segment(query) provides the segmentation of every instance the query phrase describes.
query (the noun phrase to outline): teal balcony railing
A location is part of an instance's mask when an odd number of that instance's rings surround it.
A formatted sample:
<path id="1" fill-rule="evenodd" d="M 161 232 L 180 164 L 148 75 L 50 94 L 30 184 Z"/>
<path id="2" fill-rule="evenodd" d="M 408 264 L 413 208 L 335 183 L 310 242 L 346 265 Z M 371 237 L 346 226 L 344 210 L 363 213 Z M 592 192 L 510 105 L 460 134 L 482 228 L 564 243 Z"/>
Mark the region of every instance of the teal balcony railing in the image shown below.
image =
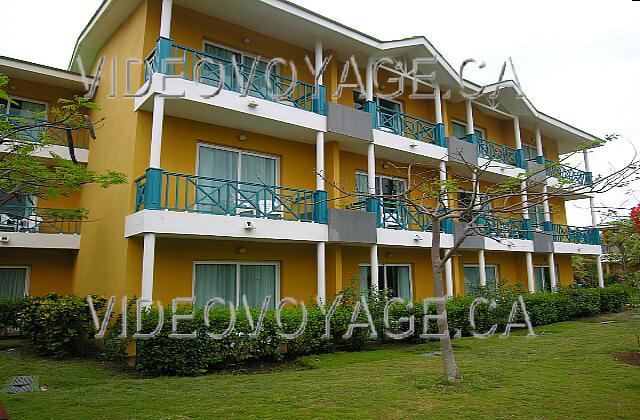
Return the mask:
<path id="1" fill-rule="evenodd" d="M 522 150 L 500 144 L 484 138 L 480 137 L 475 134 L 466 135 L 466 141 L 477 144 L 478 148 L 478 155 L 487 159 L 518 167 L 524 169 L 525 165 L 523 157 Z"/>
<path id="2" fill-rule="evenodd" d="M 529 220 L 521 218 L 514 218 L 490 214 L 483 214 L 475 219 L 475 223 L 479 226 L 482 233 L 490 237 L 509 239 L 532 239 L 531 230 L 531 224 Z"/>
<path id="3" fill-rule="evenodd" d="M 554 242 L 562 242 L 580 244 L 601 245 L 600 234 L 597 228 L 589 227 L 579 227 L 560 224 L 552 224 L 551 227 L 547 226 L 545 230 L 552 232 Z"/>
<path id="4" fill-rule="evenodd" d="M 74 221 L 70 220 L 64 215 L 72 210 L 49 208 L 43 208 L 27 206 L 5 206 L 0 207 L 0 232 L 42 233 L 51 234 L 80 234 L 80 221 Z"/>
<path id="5" fill-rule="evenodd" d="M 326 191 L 314 191 L 207 177 L 166 172 L 159 169 L 149 168 L 146 174 L 136 180 L 136 211 L 144 209 L 188 212 L 285 220 L 305 222 L 327 223 L 327 198 Z"/>
<path id="6" fill-rule="evenodd" d="M 224 89 L 236 92 L 244 92 L 245 83 L 249 83 L 248 95 L 323 115 L 326 115 L 326 91 L 324 86 L 320 85 L 317 93 L 314 85 L 303 82 L 272 72 L 267 75 L 264 68 L 257 67 L 253 76 L 250 81 L 252 66 L 238 62 L 235 69 L 231 59 L 210 54 L 173 43 L 170 39 L 160 38 L 155 49 L 146 61 L 145 79 L 153 72 L 162 73 L 217 87 L 222 83 Z"/>
<path id="7" fill-rule="evenodd" d="M 10 110 L 9 114 L 0 114 L 0 119 L 8 123 L 17 128 L 24 127 L 11 136 L 13 139 L 27 142 L 44 143 L 67 146 L 68 140 L 67 127 L 63 124 L 21 115 L 17 115 Z M 86 128 L 79 128 L 70 131 L 71 136 L 74 147 L 82 149 L 89 149 L 89 130 Z M 31 126 L 35 128 L 26 128 Z"/>
<path id="8" fill-rule="evenodd" d="M 433 232 L 431 216 L 419 211 L 410 204 L 391 199 L 367 199 L 366 210 L 376 214 L 377 227 L 380 228 L 412 231 L 427 232 Z M 441 229 L 442 233 L 452 233 L 450 229 L 451 225 L 448 220 L 444 220 Z"/>
<path id="9" fill-rule="evenodd" d="M 408 138 L 445 147 L 446 143 L 443 124 L 437 124 L 427 120 L 422 119 L 391 109 L 380 106 L 374 102 L 366 102 L 364 110 L 371 114 L 373 127 L 382 131 L 386 131 Z"/>
<path id="10" fill-rule="evenodd" d="M 573 168 L 555 161 L 545 159 L 546 171 L 547 176 L 558 178 L 560 181 L 581 186 L 587 186 L 592 184 L 592 173 Z"/>

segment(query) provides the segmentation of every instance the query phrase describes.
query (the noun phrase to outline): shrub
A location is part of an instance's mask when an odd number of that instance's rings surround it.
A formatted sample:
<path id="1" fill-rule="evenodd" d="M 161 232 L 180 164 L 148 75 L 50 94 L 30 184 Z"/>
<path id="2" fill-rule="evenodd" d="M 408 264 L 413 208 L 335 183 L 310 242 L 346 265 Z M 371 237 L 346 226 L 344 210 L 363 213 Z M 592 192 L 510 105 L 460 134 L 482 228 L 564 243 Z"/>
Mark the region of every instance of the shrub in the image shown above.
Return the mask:
<path id="1" fill-rule="evenodd" d="M 0 299 L 0 337 L 6 336 L 11 331 L 15 331 L 19 329 L 24 305 L 24 298 L 17 298 L 15 299 Z"/>
<path id="2" fill-rule="evenodd" d="M 630 302 L 631 296 L 631 291 L 630 287 L 624 284 L 615 284 L 607 287 L 597 289 L 600 296 L 600 312 L 605 313 L 616 312 L 621 310 L 625 304 Z"/>
<path id="3" fill-rule="evenodd" d="M 45 296 L 25 298 L 22 321 L 22 331 L 32 342 L 38 354 L 59 357 L 80 354 L 88 349 L 93 331 L 92 319 L 86 299 L 71 295 L 67 296 L 60 296 L 53 293 Z M 98 310 L 104 306 L 105 300 L 101 298 L 94 298 L 94 305 Z"/>

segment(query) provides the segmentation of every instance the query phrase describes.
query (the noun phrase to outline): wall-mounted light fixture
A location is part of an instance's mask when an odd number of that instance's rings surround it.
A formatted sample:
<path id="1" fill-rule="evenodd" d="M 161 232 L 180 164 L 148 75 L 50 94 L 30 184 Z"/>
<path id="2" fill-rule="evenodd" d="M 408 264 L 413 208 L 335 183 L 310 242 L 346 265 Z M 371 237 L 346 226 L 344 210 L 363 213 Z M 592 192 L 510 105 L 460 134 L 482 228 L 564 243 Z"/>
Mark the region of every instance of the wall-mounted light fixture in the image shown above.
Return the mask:
<path id="1" fill-rule="evenodd" d="M 242 142 L 246 141 L 247 139 L 247 135 L 243 134 L 239 134 L 238 136 L 238 140 Z"/>
<path id="2" fill-rule="evenodd" d="M 238 247 L 237 249 L 237 253 L 240 254 L 246 254 L 247 250 L 245 247 Z"/>
<path id="3" fill-rule="evenodd" d="M 245 37 L 242 39 L 242 43 L 245 44 L 250 44 L 251 40 L 249 37 Z"/>
<path id="4" fill-rule="evenodd" d="M 387 169 L 391 166 L 390 165 L 388 162 L 383 162 L 382 164 L 382 168 Z"/>

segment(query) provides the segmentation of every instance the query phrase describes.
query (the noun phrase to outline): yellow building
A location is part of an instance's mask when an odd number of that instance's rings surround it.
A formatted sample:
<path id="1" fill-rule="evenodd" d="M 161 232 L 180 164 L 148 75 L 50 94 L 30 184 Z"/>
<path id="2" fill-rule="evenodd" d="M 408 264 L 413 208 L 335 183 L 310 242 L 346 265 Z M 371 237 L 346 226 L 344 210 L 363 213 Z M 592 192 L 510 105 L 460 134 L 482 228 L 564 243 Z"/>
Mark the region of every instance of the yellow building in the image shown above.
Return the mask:
<path id="1" fill-rule="evenodd" d="M 101 108 L 90 115 L 95 121 L 104 117 L 95 141 L 82 143 L 82 161 L 93 169 L 125 172 L 131 183 L 104 190 L 92 185 L 58 202 L 16 203 L 29 211 L 47 212 L 42 207 L 87 207 L 91 219 L 72 229 L 46 229 L 46 218 L 27 229 L 13 218 L 0 227 L 0 289 L 35 295 L 48 292 L 138 296 L 168 303 L 172 298 L 194 296 L 199 304 L 216 295 L 238 304 L 244 294 L 252 305 L 261 303 L 265 295 L 302 299 L 330 299 L 353 279 L 362 288 L 387 288 L 400 297 L 424 298 L 434 294 L 430 256 L 433 233 L 429 223 L 410 205 L 387 199 L 371 200 L 367 207 L 358 202 L 357 193 L 396 194 L 417 183 L 406 166 L 437 169 L 443 177 L 453 178 L 463 165 L 450 151 L 456 144 L 474 164 L 487 166 L 480 180 L 484 186 L 516 178 L 537 164 L 555 160 L 595 137 L 538 111 L 512 81 L 501 84 L 498 106 L 491 106 L 489 94 L 499 89 L 494 84 L 476 99 L 461 94 L 458 74 L 424 37 L 383 42 L 284 1 L 105 0 L 78 39 L 68 72 L 6 58 L 0 59 L 0 71 L 11 77 L 10 95 L 32 107 L 50 107 L 56 99 L 86 92 L 80 73 L 82 65 L 100 80 L 93 99 Z M 511 230 L 498 241 L 480 236 L 467 241 L 446 266 L 446 294 L 457 295 L 498 278 L 521 283 L 534 292 L 573 282 L 571 254 L 601 254 L 593 229 L 567 226 L 563 199 L 546 200 L 518 218 L 502 218 L 497 222 Z M 548 173 L 543 189 L 561 188 L 558 177 L 587 185 L 590 177 L 587 160 L 585 170 L 564 167 Z M 410 65 L 417 59 L 429 59 L 419 70 L 434 77 L 398 76 L 398 71 L 386 57 Z M 453 246 L 456 231 L 450 225 L 438 233 L 444 248 Z M 318 69 L 327 57 L 331 58 L 316 83 L 307 63 Z M 480 87 L 465 81 L 465 93 L 479 93 Z M 413 85 L 429 98 L 411 97 Z M 455 199 L 464 201 L 467 193 L 461 191 Z M 400 86 L 405 92 L 390 98 Z"/>

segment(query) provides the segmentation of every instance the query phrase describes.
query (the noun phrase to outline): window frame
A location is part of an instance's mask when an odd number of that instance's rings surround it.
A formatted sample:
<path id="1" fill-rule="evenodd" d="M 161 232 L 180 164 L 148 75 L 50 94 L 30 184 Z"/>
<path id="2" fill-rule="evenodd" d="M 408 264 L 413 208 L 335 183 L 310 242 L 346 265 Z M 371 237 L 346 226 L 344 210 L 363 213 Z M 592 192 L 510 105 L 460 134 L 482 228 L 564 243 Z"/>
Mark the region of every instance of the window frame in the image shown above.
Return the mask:
<path id="1" fill-rule="evenodd" d="M 246 261 L 230 260 L 199 260 L 197 261 L 193 261 L 192 268 L 192 282 L 191 297 L 195 300 L 196 265 L 236 265 L 236 295 L 234 304 L 237 310 L 242 303 L 240 293 L 241 273 L 240 266 L 275 266 L 275 294 L 273 303 L 274 309 L 280 301 L 280 284 L 281 280 L 280 275 L 280 261 L 256 261 L 250 260 Z"/>
<path id="2" fill-rule="evenodd" d="M 199 167 L 200 147 L 212 148 L 229 152 L 233 152 L 238 154 L 237 176 L 237 182 L 247 182 L 240 179 L 242 167 L 241 156 L 244 154 L 251 156 L 273 159 L 275 160 L 275 185 L 276 187 L 280 185 L 280 157 L 277 155 L 273 155 L 266 153 L 259 152 L 219 145 L 208 143 L 204 141 L 199 141 L 195 144 L 197 149 L 195 167 L 197 176 L 201 176 L 199 172 Z"/>
<path id="3" fill-rule="evenodd" d="M 467 123 L 463 122 L 459 120 L 451 118 L 450 123 L 450 127 L 453 132 L 453 123 L 461 125 L 465 127 L 465 134 L 467 130 Z M 474 134 L 476 130 L 480 132 L 481 133 L 481 137 L 482 139 L 486 139 L 486 129 L 474 125 Z"/>
<path id="4" fill-rule="evenodd" d="M 49 102 L 47 101 L 40 100 L 29 98 L 19 96 L 9 95 L 9 99 L 12 100 L 17 100 L 30 102 L 42 105 L 44 105 L 45 109 L 44 112 L 48 120 L 49 110 Z M 7 113 L 11 108 L 11 102 L 7 100 L 7 105 L 5 109 L 5 113 Z"/>
<path id="5" fill-rule="evenodd" d="M 392 181 L 401 181 L 403 182 L 405 187 L 405 192 L 408 184 L 408 180 L 405 178 L 392 176 L 384 174 L 379 173 L 375 173 L 375 178 L 380 179 L 380 183 L 379 184 L 381 188 L 382 184 L 382 179 L 383 177 L 388 179 Z M 357 177 L 358 175 L 367 176 L 368 178 L 368 173 L 365 171 L 360 170 L 356 170 L 355 172 L 356 176 L 356 187 L 357 185 Z M 364 192 L 357 192 L 357 194 L 364 194 L 369 192 L 362 193 Z"/>
<path id="6" fill-rule="evenodd" d="M 219 48 L 225 49 L 241 56 L 240 64 L 244 64 L 244 58 L 246 57 L 254 59 L 258 58 L 258 55 L 234 48 L 217 42 L 204 39 L 202 46 L 202 52 L 206 54 L 206 46 L 208 45 Z M 261 55 L 259 59 L 267 64 L 273 59 Z M 279 65 L 276 63 L 272 68 L 275 74 L 279 75 Z"/>
<path id="7" fill-rule="evenodd" d="M 413 272 L 412 268 L 412 264 L 408 263 L 379 263 L 378 266 L 383 268 L 385 289 L 388 289 L 387 280 L 386 267 L 409 267 L 409 277 L 410 295 L 410 299 L 414 298 Z M 371 263 L 360 263 L 357 268 L 364 267 L 371 267 Z M 370 284 L 368 284 L 368 291 L 370 288 Z M 380 271 L 379 273 L 378 273 L 380 278 Z"/>
<path id="8" fill-rule="evenodd" d="M 496 284 L 499 280 L 499 265 L 497 264 L 485 264 L 485 270 L 488 268 L 493 267 L 495 271 L 495 278 Z M 464 276 L 464 267 L 477 268 L 479 273 L 480 264 L 467 264 L 463 263 L 463 281 L 465 281 L 465 293 L 466 295 L 469 291 L 466 290 L 466 282 Z"/>
<path id="9" fill-rule="evenodd" d="M 404 113 L 404 106 L 403 102 L 395 99 L 381 98 L 379 98 L 379 96 L 374 94 L 373 97 L 373 102 L 375 102 L 377 106 L 380 106 L 380 99 L 382 99 L 396 104 L 400 107 L 399 111 L 400 113 Z M 353 91 L 354 96 L 356 93 L 360 95 L 361 95 L 365 94 L 360 90 L 354 88 Z M 354 106 L 355 104 L 355 96 L 354 98 Z"/>
<path id="10" fill-rule="evenodd" d="M 29 295 L 30 288 L 31 282 L 31 266 L 21 265 L 0 265 L 0 269 L 25 269 L 26 274 L 25 275 L 24 297 L 30 296 Z"/>

